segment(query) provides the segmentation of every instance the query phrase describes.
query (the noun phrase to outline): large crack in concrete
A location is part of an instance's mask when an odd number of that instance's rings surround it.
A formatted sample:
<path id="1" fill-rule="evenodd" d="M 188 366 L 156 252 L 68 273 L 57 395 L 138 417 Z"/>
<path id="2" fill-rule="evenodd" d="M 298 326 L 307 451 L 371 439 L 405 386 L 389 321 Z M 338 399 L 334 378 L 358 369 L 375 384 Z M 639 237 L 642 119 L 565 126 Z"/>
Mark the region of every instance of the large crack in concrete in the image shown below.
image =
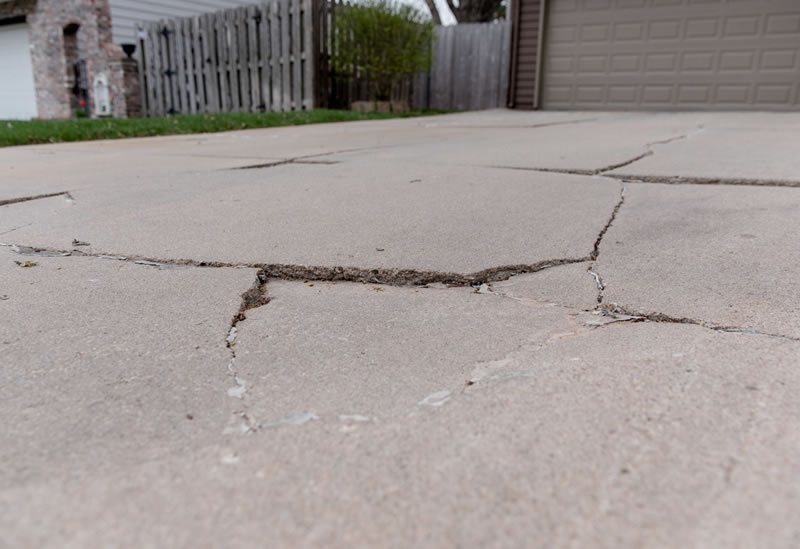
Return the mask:
<path id="1" fill-rule="evenodd" d="M 206 268 L 256 268 L 268 279 L 360 282 L 381 284 L 393 286 L 418 286 L 435 283 L 441 283 L 459 286 L 474 286 L 482 283 L 504 281 L 516 275 L 533 273 L 546 269 L 563 265 L 586 262 L 591 260 L 591 254 L 584 257 L 550 259 L 528 264 L 502 265 L 467 274 L 413 269 L 389 268 L 365 268 L 349 266 L 322 266 L 287 264 L 234 263 L 209 260 L 205 261 L 189 259 L 168 259 L 134 255 L 124 255 L 106 252 L 89 253 L 76 249 L 68 250 L 45 247 L 34 247 L 4 243 L 0 245 L 11 247 L 13 251 L 22 255 L 37 256 L 65 256 L 94 257 L 102 259 L 132 262 L 141 265 L 159 268 L 174 266 L 184 266 Z"/>
<path id="2" fill-rule="evenodd" d="M 266 290 L 266 277 L 263 271 L 259 270 L 256 274 L 256 278 L 252 286 L 240 295 L 242 299 L 239 310 L 233 317 L 225 339 L 225 344 L 230 354 L 230 359 L 227 366 L 227 370 L 233 382 L 227 393 L 229 397 L 240 399 L 241 404 L 233 413 L 239 420 L 238 430 L 243 433 L 253 432 L 259 428 L 258 424 L 249 413 L 244 394 L 247 392 L 248 382 L 240 376 L 236 366 L 237 355 L 236 348 L 239 324 L 247 319 L 247 311 L 268 304 L 270 300 Z"/>

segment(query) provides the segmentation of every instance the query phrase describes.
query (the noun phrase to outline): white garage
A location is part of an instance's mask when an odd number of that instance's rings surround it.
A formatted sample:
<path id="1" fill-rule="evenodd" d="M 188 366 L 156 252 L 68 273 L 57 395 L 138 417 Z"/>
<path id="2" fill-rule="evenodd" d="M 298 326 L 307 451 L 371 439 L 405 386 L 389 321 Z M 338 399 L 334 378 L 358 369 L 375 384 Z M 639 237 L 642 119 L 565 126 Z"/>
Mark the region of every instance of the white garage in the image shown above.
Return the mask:
<path id="1" fill-rule="evenodd" d="M 0 119 L 29 119 L 37 116 L 37 108 L 29 40 L 28 26 L 24 22 L 7 25 L 0 25 Z"/>

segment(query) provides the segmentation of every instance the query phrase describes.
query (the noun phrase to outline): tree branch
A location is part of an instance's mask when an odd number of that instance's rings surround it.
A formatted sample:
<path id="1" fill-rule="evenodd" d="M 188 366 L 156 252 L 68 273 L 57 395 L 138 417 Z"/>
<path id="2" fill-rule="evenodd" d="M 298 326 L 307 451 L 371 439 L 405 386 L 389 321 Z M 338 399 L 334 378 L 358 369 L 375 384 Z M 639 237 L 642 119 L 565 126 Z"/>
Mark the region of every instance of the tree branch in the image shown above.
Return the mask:
<path id="1" fill-rule="evenodd" d="M 437 7 L 434 0 L 425 0 L 428 7 L 430 11 L 435 25 L 441 25 L 441 18 Z"/>

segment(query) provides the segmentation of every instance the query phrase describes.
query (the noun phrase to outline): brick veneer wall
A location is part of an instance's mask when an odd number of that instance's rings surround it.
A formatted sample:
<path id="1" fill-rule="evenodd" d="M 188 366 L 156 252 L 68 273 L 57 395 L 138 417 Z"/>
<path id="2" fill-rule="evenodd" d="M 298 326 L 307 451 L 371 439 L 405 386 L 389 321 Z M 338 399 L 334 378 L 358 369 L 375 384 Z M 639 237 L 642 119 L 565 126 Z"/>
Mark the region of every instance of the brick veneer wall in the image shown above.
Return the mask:
<path id="1" fill-rule="evenodd" d="M 119 47 L 113 44 L 110 9 L 107 0 L 13 0 L 0 3 L 0 19 L 25 16 L 28 24 L 38 112 L 39 118 L 46 119 L 68 118 L 72 116 L 66 66 L 63 35 L 64 27 L 70 24 L 77 24 L 82 58 L 86 63 L 91 108 L 92 83 L 95 75 L 103 73 L 107 76 L 111 94 L 113 115 L 119 117 L 127 116 L 126 96 L 130 95 L 126 89 L 124 56 Z M 138 92 L 138 77 L 127 81 L 134 81 Z"/>

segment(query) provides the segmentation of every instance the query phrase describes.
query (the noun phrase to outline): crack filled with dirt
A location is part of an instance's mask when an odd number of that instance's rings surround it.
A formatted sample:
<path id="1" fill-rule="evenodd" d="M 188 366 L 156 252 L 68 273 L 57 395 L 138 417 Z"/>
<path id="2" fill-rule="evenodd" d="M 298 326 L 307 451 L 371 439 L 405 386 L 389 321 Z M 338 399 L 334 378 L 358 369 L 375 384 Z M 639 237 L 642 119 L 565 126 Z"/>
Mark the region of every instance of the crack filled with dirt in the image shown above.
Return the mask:
<path id="1" fill-rule="evenodd" d="M 548 259 L 534 263 L 498 266 L 467 274 L 427 270 L 388 268 L 366 268 L 347 266 L 318 266 L 285 264 L 239 263 L 185 259 L 167 259 L 133 255 L 121 255 L 104 252 L 89 253 L 78 249 L 66 250 L 43 247 L 31 247 L 0 243 L 0 245 L 11 247 L 18 254 L 30 256 L 60 256 L 93 257 L 103 259 L 130 262 L 140 265 L 158 268 L 179 267 L 183 266 L 205 268 L 256 268 L 267 279 L 358 282 L 382 284 L 393 286 L 418 286 L 435 283 L 441 283 L 458 286 L 474 286 L 482 283 L 504 281 L 516 275 L 533 273 L 557 266 L 590 261 L 590 257 Z"/>

